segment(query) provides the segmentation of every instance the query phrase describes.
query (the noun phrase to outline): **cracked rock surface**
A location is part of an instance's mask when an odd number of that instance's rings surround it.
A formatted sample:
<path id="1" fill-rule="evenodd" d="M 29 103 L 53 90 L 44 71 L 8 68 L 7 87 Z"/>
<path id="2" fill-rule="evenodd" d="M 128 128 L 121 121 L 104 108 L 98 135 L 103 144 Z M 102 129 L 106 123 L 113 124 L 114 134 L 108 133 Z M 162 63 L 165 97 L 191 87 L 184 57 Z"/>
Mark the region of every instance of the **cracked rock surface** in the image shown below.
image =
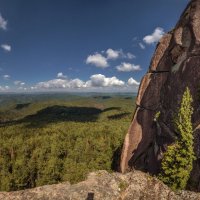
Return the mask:
<path id="1" fill-rule="evenodd" d="M 163 154 L 169 144 L 173 143 L 174 139 L 177 134 L 175 130 L 173 121 L 178 108 L 179 108 L 181 99 L 186 87 L 190 87 L 189 88 L 193 97 L 193 103 L 194 113 L 192 119 L 194 129 L 195 145 L 195 151 L 197 159 L 194 164 L 194 168 L 191 174 L 190 181 L 195 188 L 196 191 L 200 191 L 200 96 L 198 95 L 200 90 L 200 0 L 191 0 L 181 16 L 180 19 L 173 30 L 163 36 L 157 46 L 149 67 L 149 70 L 143 78 L 140 85 L 136 101 L 137 107 L 131 125 L 125 138 L 121 158 L 120 168 L 122 172 L 126 172 L 133 168 L 141 170 L 153 174 L 157 174 L 160 170 L 160 165 Z M 160 114 L 159 118 L 155 123 L 155 115 L 159 112 Z"/>

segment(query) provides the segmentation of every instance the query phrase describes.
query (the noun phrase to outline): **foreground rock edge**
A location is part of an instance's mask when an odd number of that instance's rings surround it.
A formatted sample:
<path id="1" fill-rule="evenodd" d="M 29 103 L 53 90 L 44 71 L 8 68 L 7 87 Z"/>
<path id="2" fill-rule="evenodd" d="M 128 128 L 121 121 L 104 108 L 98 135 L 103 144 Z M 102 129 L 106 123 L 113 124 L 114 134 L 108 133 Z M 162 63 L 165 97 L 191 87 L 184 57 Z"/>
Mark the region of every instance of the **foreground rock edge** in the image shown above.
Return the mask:
<path id="1" fill-rule="evenodd" d="M 102 199 L 107 200 L 137 200 L 141 199 L 146 200 L 146 199 L 151 200 L 151 199 L 158 200 L 200 200 L 200 193 L 196 193 L 187 191 L 180 191 L 176 193 L 169 188 L 156 178 L 142 172 L 136 170 L 125 174 L 117 173 L 109 173 L 106 171 L 101 170 L 89 174 L 86 180 L 73 185 L 68 182 L 60 183 L 61 184 L 48 185 L 25 190 L 10 192 L 0 192 L 0 200 L 65 200 L 93 200 L 91 199 L 98 200 Z"/>

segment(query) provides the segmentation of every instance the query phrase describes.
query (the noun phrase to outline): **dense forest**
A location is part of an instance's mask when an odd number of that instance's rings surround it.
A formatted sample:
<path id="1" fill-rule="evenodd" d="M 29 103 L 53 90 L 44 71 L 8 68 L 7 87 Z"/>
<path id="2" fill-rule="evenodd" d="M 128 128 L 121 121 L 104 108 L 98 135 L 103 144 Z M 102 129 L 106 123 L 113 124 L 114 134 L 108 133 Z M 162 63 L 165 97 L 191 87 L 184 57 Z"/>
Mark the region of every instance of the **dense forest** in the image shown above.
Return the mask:
<path id="1" fill-rule="evenodd" d="M 0 95 L 0 190 L 5 191 L 17 190 L 27 188 L 66 181 L 73 183 L 83 180 L 88 172 L 96 170 L 103 169 L 110 171 L 115 169 L 124 137 L 131 120 L 134 107 L 134 97 L 129 95 L 86 95 L 82 96 L 65 94 L 61 95 L 56 94 L 52 95 L 20 95 Z"/>

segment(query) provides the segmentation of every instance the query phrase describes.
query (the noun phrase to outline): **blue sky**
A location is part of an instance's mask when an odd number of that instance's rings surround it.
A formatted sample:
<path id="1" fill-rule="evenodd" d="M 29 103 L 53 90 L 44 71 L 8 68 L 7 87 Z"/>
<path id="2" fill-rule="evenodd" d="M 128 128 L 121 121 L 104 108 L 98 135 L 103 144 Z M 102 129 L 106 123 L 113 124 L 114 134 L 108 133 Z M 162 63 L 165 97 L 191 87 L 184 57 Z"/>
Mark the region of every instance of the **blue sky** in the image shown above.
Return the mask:
<path id="1" fill-rule="evenodd" d="M 189 0 L 77 0 L 0 0 L 0 91 L 17 91 L 21 92 L 28 91 L 52 91 L 50 90 L 68 91 L 137 91 L 138 85 L 142 77 L 146 72 L 149 66 L 150 60 L 155 49 L 157 42 L 165 32 L 169 31 L 173 28 L 187 4 Z"/>

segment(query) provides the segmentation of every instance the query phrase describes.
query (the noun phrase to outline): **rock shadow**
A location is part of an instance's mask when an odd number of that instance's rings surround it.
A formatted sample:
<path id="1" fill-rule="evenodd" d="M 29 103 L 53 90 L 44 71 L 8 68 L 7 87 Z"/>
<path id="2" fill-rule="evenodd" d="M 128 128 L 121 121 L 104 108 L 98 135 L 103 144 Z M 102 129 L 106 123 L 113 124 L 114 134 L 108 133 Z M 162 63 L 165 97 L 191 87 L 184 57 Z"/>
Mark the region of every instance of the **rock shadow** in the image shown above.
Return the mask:
<path id="1" fill-rule="evenodd" d="M 56 105 L 52 106 L 50 106 L 45 108 L 38 111 L 34 114 L 28 115 L 22 119 L 3 122 L 0 123 L 0 126 L 13 125 L 19 124 L 22 123 L 26 123 L 27 127 L 36 128 L 42 127 L 48 124 L 53 123 L 65 122 L 69 121 L 74 122 L 95 122 L 97 121 L 99 116 L 102 112 L 106 112 L 112 110 L 118 110 L 121 108 L 119 107 L 110 107 L 103 110 L 98 108 L 92 107 L 77 107 L 73 106 L 71 107 Z M 17 109 L 21 109 L 29 105 L 26 105 L 28 104 L 23 105 L 20 104 Z"/>
<path id="2" fill-rule="evenodd" d="M 29 123 L 30 126 L 42 126 L 50 123 L 54 123 L 70 121 L 77 122 L 94 122 L 98 119 L 98 115 L 103 111 L 101 109 L 90 107 L 72 107 L 60 106 L 57 105 L 49 107 L 43 109 L 39 111 L 35 114 L 26 116 L 26 117 L 19 121 L 22 122 Z"/>
<path id="3" fill-rule="evenodd" d="M 123 146 L 123 144 L 120 144 L 122 145 L 118 147 L 114 152 L 112 158 L 111 168 L 113 171 L 120 172 L 120 166 L 121 154 Z"/>
<path id="4" fill-rule="evenodd" d="M 107 117 L 109 120 L 116 120 L 121 119 L 131 114 L 130 112 L 125 112 L 123 113 L 111 115 Z"/>
<path id="5" fill-rule="evenodd" d="M 118 110 L 116 111 L 121 110 L 121 107 L 109 107 L 107 108 L 106 108 L 102 111 L 105 112 L 113 110 Z"/>
<path id="6" fill-rule="evenodd" d="M 19 103 L 21 104 L 17 104 L 15 107 L 16 110 L 20 110 L 29 106 L 31 103 Z"/>

